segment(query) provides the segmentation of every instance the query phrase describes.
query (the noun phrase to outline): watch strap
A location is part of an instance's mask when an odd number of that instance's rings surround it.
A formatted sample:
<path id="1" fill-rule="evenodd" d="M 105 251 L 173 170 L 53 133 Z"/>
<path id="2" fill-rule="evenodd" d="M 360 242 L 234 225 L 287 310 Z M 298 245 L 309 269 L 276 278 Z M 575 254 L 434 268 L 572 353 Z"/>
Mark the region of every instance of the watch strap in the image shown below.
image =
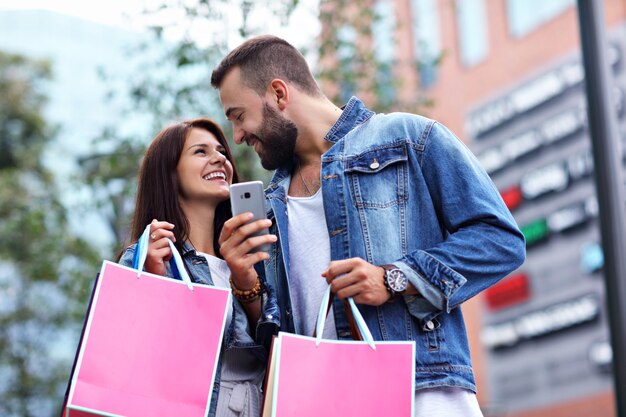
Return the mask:
<path id="1" fill-rule="evenodd" d="M 398 295 L 398 293 L 392 289 L 390 285 L 389 286 L 388 276 L 388 272 L 394 269 L 398 269 L 395 265 L 391 264 L 380 265 L 384 270 L 384 274 L 383 279 L 385 287 L 392 298 Z"/>

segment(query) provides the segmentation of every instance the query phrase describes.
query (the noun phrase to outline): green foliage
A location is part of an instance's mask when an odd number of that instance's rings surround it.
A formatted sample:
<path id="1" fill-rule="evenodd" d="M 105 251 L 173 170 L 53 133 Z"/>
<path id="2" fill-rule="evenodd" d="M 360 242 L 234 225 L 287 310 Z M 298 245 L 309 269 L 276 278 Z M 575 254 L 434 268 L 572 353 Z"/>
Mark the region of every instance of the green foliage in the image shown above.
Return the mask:
<path id="1" fill-rule="evenodd" d="M 30 61 L 23 57 L 0 52 L 0 358 L 0 416 L 39 416 L 54 415 L 58 412 L 73 358 L 57 353 L 64 351 L 72 352 L 78 341 L 66 330 L 80 327 L 99 259 L 88 243 L 72 235 L 68 227 L 67 212 L 59 198 L 52 173 L 46 169 L 41 160 L 43 150 L 53 143 L 53 130 L 41 115 L 46 100 L 41 91 L 42 83 L 51 76 L 48 63 Z"/>
<path id="2" fill-rule="evenodd" d="M 45 123 L 41 116 L 32 109 L 41 107 L 45 102 L 45 97 L 40 94 L 31 91 L 31 82 L 49 76 L 50 69 L 46 62 L 28 63 L 24 57 L 17 55 L 0 54 L 0 90 L 2 97 L 0 104 L 0 169 L 15 168 L 20 163 L 34 169 L 39 162 L 37 156 L 41 150 L 40 133 Z"/>
<path id="3" fill-rule="evenodd" d="M 416 89 L 410 100 L 400 100 L 398 92 L 407 88 L 403 79 L 396 72 L 401 63 L 395 55 L 395 36 L 398 28 L 393 15 L 393 0 L 321 0 L 319 17 L 322 27 L 322 33 L 319 48 L 320 69 L 316 77 L 325 85 L 333 87 L 324 92 L 337 104 L 345 104 L 352 95 L 357 95 L 364 99 L 368 107 L 377 112 L 404 111 L 417 113 L 432 104 L 425 93 Z M 417 73 L 424 63 L 417 60 L 410 65 Z M 387 49 L 387 54 L 381 54 L 379 49 Z M 381 13 L 385 7 L 390 7 L 385 13 Z M 438 65 L 438 61 L 433 64 Z"/>
<path id="4" fill-rule="evenodd" d="M 148 18 L 161 22 L 151 26 L 151 35 L 130 51 L 128 61 L 135 69 L 131 78 L 124 80 L 126 91 L 110 91 L 111 101 L 120 98 L 128 105 L 122 111 L 124 120 L 134 121 L 134 125 L 129 128 L 118 123 L 107 127 L 95 141 L 96 148 L 101 149 L 86 157 L 81 162 L 83 174 L 80 181 L 91 185 L 94 202 L 104 216 L 118 245 L 112 252 L 117 252 L 127 243 L 130 218 L 134 209 L 137 170 L 150 139 L 168 123 L 201 116 L 211 117 L 221 124 L 228 138 L 232 137 L 230 127 L 224 117 L 217 93 L 209 83 L 213 68 L 229 50 L 227 9 L 241 11 L 241 24 L 237 31 L 243 37 L 256 34 L 259 28 L 254 28 L 249 18 L 252 13 L 262 10 L 280 18 L 285 24 L 299 0 L 255 1 L 243 0 L 239 3 L 230 1 L 180 0 L 163 4 L 144 12 Z M 235 146 L 231 143 L 240 175 L 245 179 L 269 180 L 269 173 L 261 168 L 257 155 L 247 147 Z M 204 35 L 200 44 L 192 34 L 200 27 Z M 183 37 L 176 41 L 170 40 L 172 31 Z M 155 19 L 160 16 L 178 16 L 173 20 Z M 137 120 L 141 120 L 141 126 L 137 126 Z"/>
<path id="5" fill-rule="evenodd" d="M 281 23 L 287 23 L 292 12 L 299 4 L 298 0 L 244 0 L 226 1 L 179 0 L 162 4 L 144 12 L 151 22 L 160 22 L 151 26 L 151 36 L 130 52 L 128 62 L 134 68 L 132 77 L 124 81 L 125 91 L 111 91 L 111 99 L 123 98 L 128 106 L 120 110 L 124 120 L 134 122 L 135 126 L 129 129 L 116 122 L 104 130 L 97 139 L 95 153 L 83 159 L 83 180 L 92 187 L 94 202 L 106 218 L 118 246 L 111 252 L 115 253 L 126 244 L 130 220 L 134 207 L 137 171 L 143 154 L 151 138 L 163 127 L 171 122 L 201 116 L 208 116 L 215 119 L 224 127 L 227 137 L 232 137 L 230 127 L 224 118 L 217 94 L 210 84 L 210 76 L 213 68 L 232 46 L 227 43 L 234 30 L 227 25 L 230 20 L 240 22 L 236 31 L 243 38 L 267 31 L 267 21 L 259 24 L 258 13 L 279 16 Z M 376 8 L 376 0 L 322 0 L 319 16 L 323 30 L 319 45 L 320 69 L 317 77 L 324 83 L 339 86 L 336 93 L 325 91 L 336 104 L 344 103 L 352 94 L 366 95 L 365 100 L 369 107 L 377 111 L 403 110 L 416 112 L 429 103 L 423 94 L 415 94 L 410 102 L 399 103 L 396 92 L 405 87 L 394 72 L 397 62 L 378 56 L 373 45 L 377 25 L 382 19 Z M 251 148 L 241 146 L 232 146 L 239 171 L 244 179 L 269 179 L 269 173 L 261 168 L 258 157 Z M 227 14 L 227 10 L 237 10 L 241 13 L 239 21 Z M 178 35 L 177 41 L 170 40 L 172 32 Z M 341 36 L 345 29 L 349 27 L 348 36 Z M 177 16 L 172 19 L 158 18 L 164 16 Z M 203 33 L 203 37 L 193 36 L 199 31 Z M 255 12 L 258 19 L 250 19 Z"/>

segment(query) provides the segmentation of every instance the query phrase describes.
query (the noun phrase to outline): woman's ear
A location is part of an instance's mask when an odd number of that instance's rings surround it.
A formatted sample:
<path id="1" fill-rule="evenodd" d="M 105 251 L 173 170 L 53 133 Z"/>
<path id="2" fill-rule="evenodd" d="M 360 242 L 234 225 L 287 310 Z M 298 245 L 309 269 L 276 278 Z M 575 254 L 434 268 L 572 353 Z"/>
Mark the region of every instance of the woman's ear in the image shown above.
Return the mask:
<path id="1" fill-rule="evenodd" d="M 275 79 L 270 82 L 269 91 L 273 99 L 277 105 L 280 110 L 284 110 L 288 103 L 289 99 L 289 89 L 287 85 L 283 80 L 279 79 Z"/>

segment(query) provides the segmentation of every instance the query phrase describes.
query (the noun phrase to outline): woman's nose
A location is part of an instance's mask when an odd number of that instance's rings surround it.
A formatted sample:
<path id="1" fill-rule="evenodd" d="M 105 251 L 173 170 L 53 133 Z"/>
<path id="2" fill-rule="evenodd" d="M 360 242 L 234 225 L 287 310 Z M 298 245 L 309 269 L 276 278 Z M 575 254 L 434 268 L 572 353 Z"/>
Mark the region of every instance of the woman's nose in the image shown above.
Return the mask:
<path id="1" fill-rule="evenodd" d="M 215 151 L 212 157 L 212 158 L 211 162 L 214 164 L 223 164 L 225 163 L 227 159 L 225 155 L 223 153 L 216 151 Z"/>

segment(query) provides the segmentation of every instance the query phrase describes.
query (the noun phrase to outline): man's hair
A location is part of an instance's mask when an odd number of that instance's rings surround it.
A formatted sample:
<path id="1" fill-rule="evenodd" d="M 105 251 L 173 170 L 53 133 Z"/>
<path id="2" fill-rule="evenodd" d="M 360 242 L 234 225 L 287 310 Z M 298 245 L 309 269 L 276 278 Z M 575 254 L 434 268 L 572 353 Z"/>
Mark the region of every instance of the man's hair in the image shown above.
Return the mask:
<path id="1" fill-rule="evenodd" d="M 249 39 L 229 53 L 212 72 L 211 83 L 213 87 L 219 89 L 225 76 L 235 67 L 240 67 L 242 82 L 260 95 L 264 94 L 270 81 L 277 78 L 293 84 L 302 91 L 312 96 L 318 96 L 322 94 L 315 80 L 312 75 L 305 59 L 299 51 L 285 40 L 271 35 L 263 35 Z"/>

